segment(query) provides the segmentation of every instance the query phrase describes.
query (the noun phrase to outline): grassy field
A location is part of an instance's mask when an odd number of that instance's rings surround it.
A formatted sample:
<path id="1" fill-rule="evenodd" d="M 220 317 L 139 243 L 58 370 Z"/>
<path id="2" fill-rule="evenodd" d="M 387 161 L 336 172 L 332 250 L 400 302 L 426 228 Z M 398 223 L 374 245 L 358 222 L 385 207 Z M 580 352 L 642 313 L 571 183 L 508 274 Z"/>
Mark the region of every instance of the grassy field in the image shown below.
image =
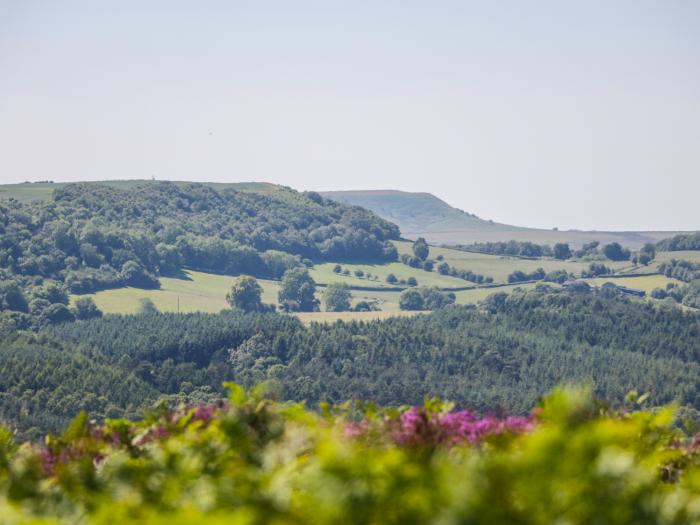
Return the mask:
<path id="1" fill-rule="evenodd" d="M 100 309 L 106 313 L 134 313 L 139 310 L 141 298 L 151 299 L 160 311 L 177 312 L 179 303 L 179 312 L 201 311 L 214 313 L 229 307 L 224 297 L 235 281 L 237 277 L 193 271 L 185 271 L 185 278 L 160 277 L 161 289 L 151 290 L 129 287 L 99 291 L 93 294 L 71 296 L 72 302 L 81 297 L 92 297 Z M 376 302 L 382 310 L 389 312 L 397 312 L 400 292 L 390 291 L 352 291 L 353 303 L 364 301 Z M 263 289 L 262 301 L 266 303 L 277 304 L 277 295 L 280 287 L 279 282 L 257 279 Z M 318 288 L 317 297 L 321 299 L 324 288 Z"/>
<path id="2" fill-rule="evenodd" d="M 398 262 L 380 264 L 341 264 L 342 268 L 350 271 L 350 275 L 345 275 L 334 273 L 335 263 L 316 264 L 310 271 L 311 275 L 318 284 L 327 284 L 337 282 L 344 282 L 351 286 L 362 287 L 396 287 L 386 282 L 386 278 L 391 272 L 399 279 L 407 279 L 413 276 L 417 281 L 419 286 L 435 286 L 443 288 L 453 288 L 471 286 L 470 282 L 458 278 L 441 275 L 435 271 L 429 272 L 422 269 L 413 268 Z M 370 273 L 378 279 L 357 278 L 354 274 L 357 269 L 362 270 L 365 274 Z"/>
<path id="3" fill-rule="evenodd" d="M 588 267 L 591 262 L 577 261 L 562 261 L 551 258 L 544 258 L 535 260 L 462 251 L 448 248 L 430 246 L 430 258 L 435 258 L 439 255 L 443 256 L 445 261 L 452 266 L 464 270 L 469 270 L 475 273 L 493 277 L 496 282 L 505 283 L 509 274 L 517 270 L 529 273 L 541 267 L 546 271 L 563 270 L 577 274 Z M 405 241 L 393 241 L 400 253 L 412 253 L 412 243 Z M 606 266 L 619 270 L 630 267 L 631 263 L 627 261 L 621 262 L 605 261 Z"/>
<path id="4" fill-rule="evenodd" d="M 141 298 L 150 299 L 160 311 L 171 312 L 191 312 L 198 311 L 215 313 L 228 307 L 224 297 L 235 281 L 236 277 L 192 271 L 186 271 L 183 278 L 161 277 L 161 289 L 151 290 L 128 287 L 101 291 L 91 294 L 70 296 L 72 302 L 82 297 L 92 297 L 100 309 L 106 313 L 123 313 L 127 314 L 139 312 Z M 348 312 L 339 314 L 322 312 L 309 314 L 298 314 L 306 323 L 315 320 L 326 322 L 338 319 L 355 318 L 359 320 L 367 320 L 399 314 L 410 315 L 399 310 L 400 291 L 374 290 L 368 291 L 352 290 L 353 304 L 362 301 L 376 303 L 382 312 Z M 457 292 L 458 303 L 474 303 L 496 291 L 510 291 L 517 286 L 507 286 L 498 288 Z M 258 280 L 263 289 L 263 302 L 277 304 L 279 282 L 266 280 Z M 323 287 L 318 287 L 317 298 L 322 299 Z M 365 280 L 357 280 L 366 284 Z"/>
<path id="5" fill-rule="evenodd" d="M 690 261 L 696 263 L 700 263 L 700 250 L 695 251 L 684 251 L 662 252 L 658 252 L 655 259 L 656 263 L 668 262 L 674 259 Z"/>
<path id="6" fill-rule="evenodd" d="M 177 312 L 179 300 L 179 312 L 191 312 L 195 311 L 216 312 L 228 307 L 224 297 L 235 281 L 236 277 L 192 271 L 185 271 L 186 278 L 176 278 L 160 277 L 161 288 L 156 290 L 147 290 L 129 287 L 107 290 L 87 295 L 93 298 L 100 309 L 106 313 L 134 313 L 138 311 L 141 298 L 151 299 L 159 310 Z M 279 283 L 274 281 L 258 280 L 263 289 L 263 302 L 276 304 L 279 287 Z M 72 301 L 85 296 L 77 295 L 71 297 Z"/>
<path id="7" fill-rule="evenodd" d="M 662 275 L 655 274 L 635 277 L 621 278 L 610 277 L 589 279 L 586 281 L 593 285 L 600 286 L 607 282 L 612 282 L 618 285 L 643 290 L 649 294 L 654 288 L 665 288 L 668 283 L 674 283 L 680 285 L 685 284 L 680 281 L 675 280 Z"/>
<path id="8" fill-rule="evenodd" d="M 430 312 L 407 311 L 374 311 L 370 312 L 319 312 L 299 313 L 295 314 L 306 326 L 313 322 L 326 323 L 332 323 L 338 321 L 370 321 L 386 319 L 392 317 L 408 317 L 423 313 L 428 313 Z"/>
<path id="9" fill-rule="evenodd" d="M 483 300 L 487 297 L 495 293 L 501 292 L 510 293 L 517 289 L 528 290 L 534 289 L 539 283 L 528 283 L 526 284 L 516 284 L 491 288 L 479 288 L 470 290 L 455 292 L 456 298 L 456 302 L 459 304 L 475 304 Z M 551 283 L 545 283 L 556 288 L 558 285 Z"/>
<path id="10" fill-rule="evenodd" d="M 139 310 L 141 298 L 149 298 L 160 311 L 181 312 L 217 312 L 228 307 L 224 297 L 235 281 L 237 277 L 192 271 L 185 271 L 182 278 L 160 277 L 161 289 L 147 290 L 130 287 L 101 291 L 91 295 L 104 313 L 134 313 Z M 351 271 L 350 277 L 333 273 L 334 263 L 324 263 L 312 268 L 311 274 L 320 286 L 335 282 L 345 282 L 351 286 L 362 287 L 389 287 L 385 280 L 387 273 L 393 273 L 399 278 L 415 277 L 420 285 L 447 287 L 471 286 L 467 281 L 409 267 L 400 263 L 380 264 L 348 264 L 341 265 Z M 464 252 L 442 248 L 431 248 L 431 256 L 442 254 L 450 264 L 488 275 L 503 277 L 517 269 L 525 271 L 541 266 L 548 270 L 546 262 L 552 265 L 549 269 L 565 267 L 571 271 L 571 263 L 549 260 L 533 261 Z M 372 319 L 399 313 L 400 291 L 379 289 L 375 290 L 352 290 L 353 302 L 365 301 L 376 304 L 383 312 L 330 314 L 324 313 L 302 314 L 303 321 L 317 320 L 325 322 L 343 318 Z M 660 275 L 649 275 L 639 277 L 590 279 L 591 284 L 599 286 L 608 281 L 613 281 L 623 285 L 644 290 L 648 293 L 656 287 L 664 287 L 672 280 Z M 512 292 L 515 288 L 534 289 L 535 283 L 497 287 L 466 290 L 456 292 L 457 304 L 474 304 L 497 292 Z M 258 280 L 263 289 L 263 302 L 277 304 L 279 281 Z M 357 268 L 377 276 L 378 280 L 359 279 L 352 274 Z M 700 252 L 673 252 L 675 258 L 699 258 Z M 397 242 L 400 251 L 410 250 L 410 243 Z M 661 253 L 658 261 L 669 260 L 674 257 Z M 319 286 L 317 297 L 322 300 L 323 287 Z M 73 301 L 82 296 L 71 296 Z"/>

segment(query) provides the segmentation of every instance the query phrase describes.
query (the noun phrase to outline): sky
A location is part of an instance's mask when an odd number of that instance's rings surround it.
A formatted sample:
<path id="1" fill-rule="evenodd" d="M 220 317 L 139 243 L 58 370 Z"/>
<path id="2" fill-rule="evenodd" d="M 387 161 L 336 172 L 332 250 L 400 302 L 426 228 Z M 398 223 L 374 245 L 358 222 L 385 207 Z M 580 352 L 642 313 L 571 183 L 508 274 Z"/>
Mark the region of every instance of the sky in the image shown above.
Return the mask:
<path id="1" fill-rule="evenodd" d="M 428 192 L 481 217 L 520 226 L 613 230 L 700 230 L 700 2 L 693 0 L 480 1 L 212 1 L 66 1 L 0 0 L 0 182 L 61 181 L 147 178 L 202 181 L 269 181 L 302 190 L 391 189 Z"/>

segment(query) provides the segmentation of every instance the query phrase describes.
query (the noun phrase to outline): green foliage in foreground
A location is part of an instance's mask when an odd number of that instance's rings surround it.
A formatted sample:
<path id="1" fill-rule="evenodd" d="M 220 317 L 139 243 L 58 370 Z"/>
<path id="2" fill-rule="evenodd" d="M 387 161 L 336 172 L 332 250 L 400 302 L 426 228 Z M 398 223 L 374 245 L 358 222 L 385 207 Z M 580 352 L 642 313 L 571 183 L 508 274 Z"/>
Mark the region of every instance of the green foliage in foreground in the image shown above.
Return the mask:
<path id="1" fill-rule="evenodd" d="M 14 447 L 8 433 L 0 433 L 0 518 L 6 524 L 115 523 L 183 524 L 200 523 L 287 523 L 310 524 L 341 523 L 589 524 L 662 524 L 700 523 L 700 439 L 687 436 L 672 426 L 673 410 L 614 412 L 596 403 L 586 391 L 559 390 L 548 396 L 527 425 L 512 425 L 506 420 L 491 420 L 491 429 L 474 439 L 444 439 L 460 435 L 460 428 L 449 425 L 459 413 L 449 413 L 450 405 L 428 400 L 422 408 L 391 410 L 347 405 L 314 413 L 297 404 L 277 403 L 233 386 L 228 404 L 156 411 L 139 423 L 111 419 L 98 428 L 87 423 L 85 415 L 78 416 L 61 437 L 49 436 L 43 446 L 28 444 Z"/>

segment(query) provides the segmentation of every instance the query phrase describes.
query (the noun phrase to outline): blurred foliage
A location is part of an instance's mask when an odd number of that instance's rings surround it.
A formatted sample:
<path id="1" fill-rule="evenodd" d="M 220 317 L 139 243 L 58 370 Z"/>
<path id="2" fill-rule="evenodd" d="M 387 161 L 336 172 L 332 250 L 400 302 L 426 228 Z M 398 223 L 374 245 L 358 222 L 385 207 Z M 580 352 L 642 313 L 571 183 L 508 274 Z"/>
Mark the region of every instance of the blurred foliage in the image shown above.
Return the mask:
<path id="1" fill-rule="evenodd" d="M 700 438 L 686 435 L 673 425 L 674 407 L 655 410 L 613 410 L 595 401 L 589 390 L 559 389 L 550 394 L 528 418 L 479 418 L 467 412 L 452 412 L 451 405 L 431 398 L 420 407 L 383 409 L 371 403 L 324 406 L 319 414 L 300 405 L 271 400 L 272 386 L 261 386 L 249 393 L 231 384 L 228 402 L 169 410 L 163 405 L 151 411 L 142 421 L 109 420 L 100 426 L 90 424 L 84 413 L 78 416 L 61 436 L 48 436 L 43 444 L 14 445 L 7 432 L 0 432 L 0 522 L 6 524 L 120 523 L 179 524 L 204 523 L 382 523 L 653 524 L 700 523 Z M 643 403 L 644 397 L 632 392 L 626 402 Z"/>

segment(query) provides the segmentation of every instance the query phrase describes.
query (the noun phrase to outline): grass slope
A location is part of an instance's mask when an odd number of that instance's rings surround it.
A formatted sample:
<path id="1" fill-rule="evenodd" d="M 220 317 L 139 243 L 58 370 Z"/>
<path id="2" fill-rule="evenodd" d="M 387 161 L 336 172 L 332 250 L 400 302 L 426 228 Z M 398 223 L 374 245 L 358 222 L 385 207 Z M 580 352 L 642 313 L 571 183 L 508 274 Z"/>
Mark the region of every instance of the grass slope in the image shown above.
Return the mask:
<path id="1" fill-rule="evenodd" d="M 441 275 L 435 271 L 431 272 L 420 269 L 413 268 L 398 262 L 394 262 L 386 264 L 341 264 L 342 268 L 350 271 L 350 275 L 335 274 L 333 270 L 335 263 L 316 264 L 309 272 L 317 283 L 326 284 L 337 282 L 342 282 L 355 287 L 365 287 L 394 288 L 397 287 L 386 282 L 386 278 L 391 272 L 399 279 L 407 279 L 413 276 L 417 281 L 419 286 L 436 286 L 442 288 L 458 288 L 473 285 L 467 281 L 454 277 Z M 358 278 L 353 274 L 357 270 L 362 270 L 365 274 L 370 273 L 379 279 Z"/>
<path id="2" fill-rule="evenodd" d="M 580 231 L 576 230 L 562 231 L 520 227 L 496 223 L 482 219 L 453 207 L 430 193 L 415 193 L 391 190 L 371 191 L 350 191 L 322 192 L 322 195 L 347 204 L 354 204 L 370 209 L 382 217 L 393 222 L 399 226 L 404 237 L 413 239 L 421 236 L 436 244 L 466 244 L 477 242 L 518 240 L 547 244 L 566 242 L 576 246 L 596 240 L 602 243 L 618 242 L 629 247 L 638 248 L 647 242 L 653 242 L 673 236 L 678 232 L 614 232 Z"/>
<path id="3" fill-rule="evenodd" d="M 215 313 L 229 307 L 224 297 L 235 281 L 236 277 L 187 270 L 182 278 L 161 277 L 161 288 L 152 290 L 129 287 L 99 291 L 93 294 L 75 295 L 71 296 L 71 303 L 82 297 L 92 297 L 103 312 L 109 314 L 131 314 L 139 311 L 141 299 L 150 299 L 161 312 L 180 312 L 184 313 L 195 312 Z M 306 324 L 313 321 L 326 322 L 333 322 L 339 319 L 374 320 L 396 315 L 414 315 L 399 309 L 400 291 L 376 289 L 378 290 L 352 290 L 353 305 L 360 301 L 374 302 L 381 308 L 381 312 L 348 312 L 338 313 L 318 312 L 297 314 Z M 475 303 L 497 291 L 509 292 L 519 287 L 531 289 L 534 285 L 528 284 L 470 290 L 456 292 L 458 303 L 467 304 Z M 258 280 L 263 289 L 263 302 L 277 304 L 277 296 L 280 286 L 278 281 Z M 323 285 L 333 281 L 323 278 L 323 271 L 318 280 L 317 298 L 322 301 Z M 353 278 L 353 284 L 358 281 L 363 286 L 372 285 L 370 280 Z M 329 272 L 331 277 L 336 277 L 335 273 Z M 470 283 L 456 279 L 465 285 Z M 420 270 L 415 270 L 425 274 L 431 274 Z"/>
<path id="4" fill-rule="evenodd" d="M 656 288 L 665 288 L 667 284 L 672 283 L 679 285 L 686 284 L 677 280 L 669 278 L 663 275 L 654 274 L 650 275 L 630 277 L 625 278 L 621 277 L 601 277 L 587 280 L 591 285 L 600 286 L 607 282 L 612 282 L 618 285 L 641 290 L 649 293 Z"/>

